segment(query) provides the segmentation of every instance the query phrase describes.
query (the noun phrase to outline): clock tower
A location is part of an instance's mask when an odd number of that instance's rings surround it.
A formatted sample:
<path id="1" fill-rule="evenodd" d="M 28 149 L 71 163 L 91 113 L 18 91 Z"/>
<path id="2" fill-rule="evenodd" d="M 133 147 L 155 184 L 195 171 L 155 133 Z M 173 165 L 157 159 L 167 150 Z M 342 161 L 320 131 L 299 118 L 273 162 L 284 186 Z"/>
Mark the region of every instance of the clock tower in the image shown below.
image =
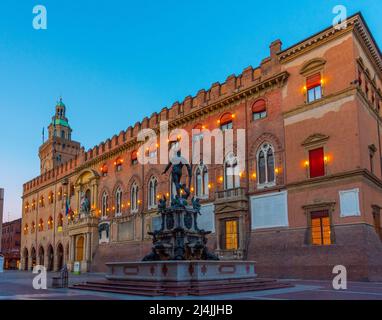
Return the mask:
<path id="1" fill-rule="evenodd" d="M 72 159 L 80 153 L 81 146 L 79 142 L 72 141 L 72 130 L 66 117 L 66 107 L 61 97 L 55 108 L 55 114 L 52 118 L 52 121 L 48 127 L 49 136 L 47 141 L 44 141 L 43 145 L 39 148 L 40 166 L 41 174 L 42 174 Z"/>

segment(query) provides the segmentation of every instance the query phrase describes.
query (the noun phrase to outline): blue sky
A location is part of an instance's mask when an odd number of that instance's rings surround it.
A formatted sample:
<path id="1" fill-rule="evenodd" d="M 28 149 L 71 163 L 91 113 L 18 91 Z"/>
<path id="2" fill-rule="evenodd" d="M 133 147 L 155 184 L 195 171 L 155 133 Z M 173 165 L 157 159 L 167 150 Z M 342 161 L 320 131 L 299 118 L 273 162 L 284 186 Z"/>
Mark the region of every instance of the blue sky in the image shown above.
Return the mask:
<path id="1" fill-rule="evenodd" d="M 0 26 L 0 94 L 1 126 L 0 186 L 6 189 L 4 220 L 21 217 L 21 204 L 22 184 L 39 174 L 38 148 L 41 143 L 42 128 L 47 126 L 53 114 L 56 100 L 62 95 L 67 107 L 67 114 L 73 130 L 73 138 L 81 142 L 87 149 L 110 137 L 147 116 L 189 95 L 194 95 L 201 88 L 207 89 L 216 81 L 222 82 L 232 73 L 239 74 L 248 65 L 257 66 L 264 57 L 268 56 L 270 43 L 280 37 L 285 48 L 313 34 L 330 25 L 333 19 L 332 8 L 339 3 L 347 7 L 349 15 L 358 11 L 362 12 L 378 44 L 382 47 L 381 9 L 380 0 L 325 1 L 226 1 L 176 0 L 110 1 L 2 0 Z M 45 5 L 48 12 L 48 30 L 38 30 L 32 29 L 33 7 L 39 4 Z"/>

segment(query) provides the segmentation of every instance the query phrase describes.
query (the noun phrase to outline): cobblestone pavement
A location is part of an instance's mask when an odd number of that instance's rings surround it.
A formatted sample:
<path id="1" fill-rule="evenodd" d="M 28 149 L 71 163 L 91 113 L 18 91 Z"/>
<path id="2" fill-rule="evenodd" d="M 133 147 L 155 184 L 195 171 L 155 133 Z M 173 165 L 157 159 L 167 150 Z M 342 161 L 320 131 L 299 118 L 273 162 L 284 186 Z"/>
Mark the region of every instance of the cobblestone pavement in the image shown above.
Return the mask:
<path id="1" fill-rule="evenodd" d="M 204 297 L 178 297 L 177 300 L 312 300 L 382 300 L 382 283 L 378 282 L 348 282 L 348 286 L 347 290 L 334 290 L 331 285 L 331 281 L 289 280 L 282 280 L 294 284 L 294 287 L 290 288 L 232 294 L 216 295 Z M 31 272 L 13 271 L 6 271 L 0 274 L 0 300 L 165 300 L 174 300 L 174 297 L 148 297 L 108 293 L 66 289 L 54 289 L 50 287 L 52 276 L 57 275 L 51 272 L 48 276 L 48 290 L 35 290 L 31 284 L 35 275 Z M 71 275 L 69 279 L 70 284 L 76 283 L 88 280 L 104 279 L 104 274 L 93 274 Z"/>

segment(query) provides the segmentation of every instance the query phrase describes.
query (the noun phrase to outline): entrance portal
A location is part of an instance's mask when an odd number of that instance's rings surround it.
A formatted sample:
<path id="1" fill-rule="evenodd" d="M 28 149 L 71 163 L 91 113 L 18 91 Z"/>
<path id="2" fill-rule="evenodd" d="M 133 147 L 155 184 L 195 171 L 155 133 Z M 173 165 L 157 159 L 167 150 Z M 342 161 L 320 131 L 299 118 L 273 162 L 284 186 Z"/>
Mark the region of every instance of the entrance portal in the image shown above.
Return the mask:
<path id="1" fill-rule="evenodd" d="M 76 261 L 83 261 L 84 253 L 84 238 L 85 237 L 82 236 L 78 237 L 76 245 Z"/>

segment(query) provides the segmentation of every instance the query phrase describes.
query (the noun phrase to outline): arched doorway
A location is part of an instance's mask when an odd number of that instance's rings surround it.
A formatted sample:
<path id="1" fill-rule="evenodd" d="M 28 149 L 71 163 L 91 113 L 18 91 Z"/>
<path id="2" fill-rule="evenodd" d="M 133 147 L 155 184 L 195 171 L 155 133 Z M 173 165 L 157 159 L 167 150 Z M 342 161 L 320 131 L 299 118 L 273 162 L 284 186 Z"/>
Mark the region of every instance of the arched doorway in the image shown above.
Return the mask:
<path id="1" fill-rule="evenodd" d="M 76 247 L 76 261 L 80 261 L 79 262 L 83 261 L 84 255 L 84 238 L 83 236 L 79 236 L 77 240 Z"/>
<path id="2" fill-rule="evenodd" d="M 70 253 L 69 249 L 70 251 L 69 247 L 69 243 L 67 243 L 65 253 L 65 258 L 66 264 L 69 260 L 69 254 Z"/>
<path id="3" fill-rule="evenodd" d="M 44 248 L 41 246 L 40 246 L 38 254 L 39 260 L 39 265 L 44 266 L 44 254 L 45 256 Z"/>
<path id="4" fill-rule="evenodd" d="M 64 254 L 64 250 L 62 244 L 60 243 L 57 247 L 57 270 L 61 270 L 63 268 Z"/>
<path id="5" fill-rule="evenodd" d="M 32 271 L 34 267 L 35 267 L 37 263 L 36 251 L 34 247 L 33 246 L 31 252 L 31 256 L 32 262 L 31 269 Z"/>
<path id="6" fill-rule="evenodd" d="M 49 245 L 48 250 L 48 262 L 47 271 L 53 271 L 54 265 L 54 250 L 52 246 L 53 245 Z"/>
<path id="7" fill-rule="evenodd" d="M 23 262 L 22 270 L 26 271 L 28 270 L 29 254 L 28 249 L 26 248 L 24 248 L 23 253 L 23 257 L 24 261 Z"/>

